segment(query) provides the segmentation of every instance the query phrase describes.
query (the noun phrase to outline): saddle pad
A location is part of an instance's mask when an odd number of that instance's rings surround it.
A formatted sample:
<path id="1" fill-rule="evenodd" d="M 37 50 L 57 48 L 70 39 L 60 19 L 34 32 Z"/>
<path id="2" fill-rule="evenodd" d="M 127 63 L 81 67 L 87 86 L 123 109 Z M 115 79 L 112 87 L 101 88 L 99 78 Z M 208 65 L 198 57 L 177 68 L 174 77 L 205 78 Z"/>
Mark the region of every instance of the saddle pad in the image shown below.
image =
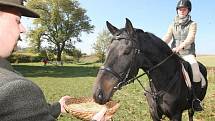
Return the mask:
<path id="1" fill-rule="evenodd" d="M 191 81 L 188 73 L 185 68 L 183 64 L 180 65 L 182 65 L 182 69 L 183 75 L 185 79 L 186 84 L 188 88 L 191 88 Z M 203 75 L 201 74 L 203 73 L 200 73 L 201 79 L 201 86 L 203 89 L 206 85 L 206 81 Z"/>
<path id="2" fill-rule="evenodd" d="M 182 70 L 185 81 L 186 84 L 188 88 L 191 88 L 191 81 L 187 71 L 186 70 L 183 64 L 181 64 L 182 66 Z"/>

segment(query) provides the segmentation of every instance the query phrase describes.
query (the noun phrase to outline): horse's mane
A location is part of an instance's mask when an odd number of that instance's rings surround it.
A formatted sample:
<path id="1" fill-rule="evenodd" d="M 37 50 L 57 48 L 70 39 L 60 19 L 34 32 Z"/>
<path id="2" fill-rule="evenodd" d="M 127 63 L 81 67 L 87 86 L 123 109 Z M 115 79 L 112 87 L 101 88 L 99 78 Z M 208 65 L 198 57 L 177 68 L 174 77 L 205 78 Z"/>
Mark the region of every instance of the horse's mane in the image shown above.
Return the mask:
<path id="1" fill-rule="evenodd" d="M 152 33 L 150 32 L 145 32 L 141 29 L 135 29 L 135 31 L 139 34 L 144 34 L 144 38 L 147 39 L 151 40 L 149 41 L 153 43 L 153 45 L 157 47 L 158 49 L 159 47 L 159 49 L 162 53 L 166 53 L 167 55 L 171 55 L 173 53 L 171 49 L 163 40 Z M 184 60 L 176 54 L 174 54 L 175 59 L 180 60 Z"/>
<path id="2" fill-rule="evenodd" d="M 162 50 L 168 53 L 172 53 L 172 51 L 170 47 L 161 39 L 153 34 L 154 33 L 146 32 L 146 34 L 147 34 L 151 37 L 153 41 L 152 42 L 158 47 Z"/>
<path id="3" fill-rule="evenodd" d="M 159 50 L 165 53 L 170 54 L 172 53 L 172 51 L 170 47 L 161 39 L 152 33 L 148 32 L 144 32 L 142 29 L 134 28 L 134 31 L 141 36 L 141 35 L 145 35 L 144 36 L 145 39 L 149 39 L 153 44 L 154 45 L 158 48 L 159 48 Z M 116 35 L 120 35 L 124 30 L 125 32 L 125 28 L 121 28 L 120 31 L 117 32 Z"/>

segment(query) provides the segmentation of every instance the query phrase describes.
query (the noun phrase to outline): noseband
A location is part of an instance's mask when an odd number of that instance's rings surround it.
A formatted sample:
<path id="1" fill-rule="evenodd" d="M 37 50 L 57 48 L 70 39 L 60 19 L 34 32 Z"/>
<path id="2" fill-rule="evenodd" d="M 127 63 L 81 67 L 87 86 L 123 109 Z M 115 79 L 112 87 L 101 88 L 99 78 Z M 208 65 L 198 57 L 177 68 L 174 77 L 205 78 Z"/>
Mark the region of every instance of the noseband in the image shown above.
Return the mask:
<path id="1" fill-rule="evenodd" d="M 120 74 L 119 74 L 112 69 L 113 68 L 101 66 L 99 70 L 106 71 L 109 73 L 110 73 L 115 76 L 118 80 L 118 84 L 113 88 L 116 90 L 120 90 L 122 86 L 126 85 L 141 77 L 146 74 L 148 74 L 155 69 L 161 65 L 165 62 L 176 53 L 173 53 L 165 58 L 165 59 L 160 62 L 152 67 L 142 74 L 138 76 L 132 78 L 128 80 L 128 77 L 130 73 L 133 62 L 137 55 L 141 53 L 144 54 L 144 52 L 139 49 L 138 49 L 135 47 L 131 48 L 136 50 L 135 51 L 135 52 L 132 58 L 132 62 L 131 60 L 130 65 L 124 77 L 121 77 Z M 124 38 L 116 36 L 112 39 L 114 40 L 127 39 L 129 38 Z M 134 40 L 129 40 L 132 41 Z"/>

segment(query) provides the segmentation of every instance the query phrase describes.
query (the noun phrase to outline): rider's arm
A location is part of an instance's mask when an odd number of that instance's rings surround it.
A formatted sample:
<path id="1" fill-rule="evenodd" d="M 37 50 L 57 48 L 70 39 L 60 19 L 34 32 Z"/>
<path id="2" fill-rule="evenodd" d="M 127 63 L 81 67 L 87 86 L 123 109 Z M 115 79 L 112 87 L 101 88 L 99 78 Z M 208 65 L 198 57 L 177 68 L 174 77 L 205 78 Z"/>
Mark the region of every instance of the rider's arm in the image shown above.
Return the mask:
<path id="1" fill-rule="evenodd" d="M 173 32 L 173 28 L 172 23 L 168 28 L 168 30 L 166 34 L 164 35 L 163 40 L 165 42 L 168 44 L 172 39 Z"/>

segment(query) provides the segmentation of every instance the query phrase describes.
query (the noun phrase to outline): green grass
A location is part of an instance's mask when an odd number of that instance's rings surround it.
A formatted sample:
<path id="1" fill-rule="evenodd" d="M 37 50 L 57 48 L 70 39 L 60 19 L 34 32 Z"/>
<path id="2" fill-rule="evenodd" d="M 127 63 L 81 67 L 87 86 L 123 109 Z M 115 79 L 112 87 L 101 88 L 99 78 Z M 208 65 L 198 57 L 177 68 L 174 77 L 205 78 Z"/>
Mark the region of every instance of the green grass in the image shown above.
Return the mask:
<path id="1" fill-rule="evenodd" d="M 47 67 L 42 66 L 42 63 L 30 63 L 28 64 L 19 64 L 13 65 L 15 69 L 22 73 L 24 76 L 33 81 L 40 86 L 44 93 L 48 102 L 54 102 L 59 100 L 61 96 L 68 95 L 75 97 L 92 97 L 92 89 L 93 85 L 98 69 L 101 64 L 66 64 L 63 67 L 59 66 L 48 65 Z M 120 108 L 114 116 L 114 121 L 150 121 L 151 119 L 149 114 L 148 107 L 145 96 L 144 95 L 144 91 L 137 82 L 126 86 L 122 88 L 122 90 L 116 92 L 113 98 L 115 100 L 120 100 Z M 209 73 L 209 85 L 207 94 L 204 103 L 205 111 L 195 114 L 195 118 L 204 121 L 215 121 L 215 77 L 214 73 Z M 58 121 L 80 121 L 75 118 L 70 118 L 66 116 L 62 116 L 64 117 L 59 117 Z M 146 76 L 140 79 L 144 81 L 144 85 L 147 86 Z M 183 121 L 187 119 L 187 112 L 185 112 L 183 117 Z M 164 121 L 168 121 L 167 119 Z"/>

